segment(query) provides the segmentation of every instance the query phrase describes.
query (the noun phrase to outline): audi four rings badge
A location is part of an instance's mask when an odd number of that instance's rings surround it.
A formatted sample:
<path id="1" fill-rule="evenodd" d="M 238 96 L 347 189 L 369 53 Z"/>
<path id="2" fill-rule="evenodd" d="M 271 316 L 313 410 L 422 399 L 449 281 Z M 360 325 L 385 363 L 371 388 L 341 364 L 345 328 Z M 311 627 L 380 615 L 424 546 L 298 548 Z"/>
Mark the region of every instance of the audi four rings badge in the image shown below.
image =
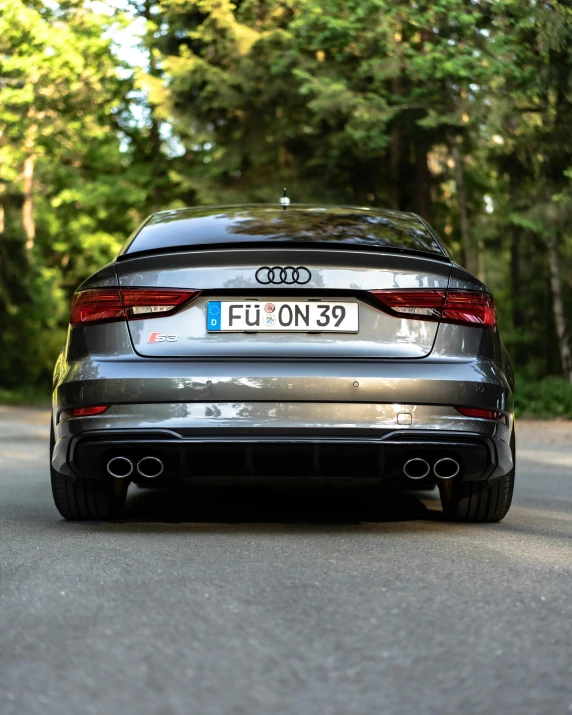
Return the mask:
<path id="1" fill-rule="evenodd" d="M 311 279 L 311 272 L 306 268 L 301 266 L 297 267 L 289 266 L 284 267 L 276 266 L 272 267 L 264 266 L 257 270 L 255 276 L 257 281 L 264 285 L 275 285 L 282 284 L 291 285 L 295 284 L 304 285 L 308 283 Z"/>

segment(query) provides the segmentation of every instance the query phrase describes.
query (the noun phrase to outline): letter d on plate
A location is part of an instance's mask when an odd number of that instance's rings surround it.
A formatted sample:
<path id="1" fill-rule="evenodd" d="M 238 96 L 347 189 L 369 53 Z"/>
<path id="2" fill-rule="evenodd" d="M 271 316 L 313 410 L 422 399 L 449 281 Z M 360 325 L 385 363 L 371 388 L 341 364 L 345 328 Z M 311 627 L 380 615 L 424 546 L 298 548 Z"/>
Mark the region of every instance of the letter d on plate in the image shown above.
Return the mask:
<path id="1" fill-rule="evenodd" d="M 220 331 L 221 327 L 221 301 L 209 301 L 207 309 L 207 329 L 210 331 Z"/>

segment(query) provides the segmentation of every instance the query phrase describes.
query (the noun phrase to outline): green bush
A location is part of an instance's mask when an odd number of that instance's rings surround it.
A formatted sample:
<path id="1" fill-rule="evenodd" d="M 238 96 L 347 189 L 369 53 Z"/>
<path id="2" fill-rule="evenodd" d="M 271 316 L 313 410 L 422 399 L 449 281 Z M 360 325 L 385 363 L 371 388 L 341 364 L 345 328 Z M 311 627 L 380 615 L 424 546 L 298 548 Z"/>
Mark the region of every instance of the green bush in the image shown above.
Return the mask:
<path id="1" fill-rule="evenodd" d="M 50 406 L 51 398 L 49 386 L 44 387 L 32 387 L 17 389 L 4 389 L 0 388 L 0 405 L 14 405 L 35 407 L 36 406 Z"/>
<path id="2" fill-rule="evenodd" d="M 539 381 L 533 381 L 516 377 L 515 413 L 517 417 L 534 417 L 542 419 L 559 418 L 572 419 L 572 383 L 567 382 L 563 377 L 552 376 Z"/>

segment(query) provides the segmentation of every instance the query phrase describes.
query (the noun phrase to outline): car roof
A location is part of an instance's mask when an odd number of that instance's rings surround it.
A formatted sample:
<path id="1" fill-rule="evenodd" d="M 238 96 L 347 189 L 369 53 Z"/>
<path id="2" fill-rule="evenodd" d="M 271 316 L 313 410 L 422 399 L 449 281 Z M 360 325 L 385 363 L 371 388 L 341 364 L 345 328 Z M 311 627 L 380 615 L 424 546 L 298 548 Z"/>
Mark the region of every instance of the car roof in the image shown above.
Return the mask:
<path id="1" fill-rule="evenodd" d="M 230 206 L 211 206 L 168 210 L 153 214 L 121 250 L 120 257 L 134 254 L 212 248 L 295 246 L 305 248 L 351 249 L 431 254 L 435 257 L 448 259 L 448 254 L 437 237 L 424 221 L 412 213 L 366 207 L 293 204 L 287 207 L 265 204 L 246 204 Z"/>

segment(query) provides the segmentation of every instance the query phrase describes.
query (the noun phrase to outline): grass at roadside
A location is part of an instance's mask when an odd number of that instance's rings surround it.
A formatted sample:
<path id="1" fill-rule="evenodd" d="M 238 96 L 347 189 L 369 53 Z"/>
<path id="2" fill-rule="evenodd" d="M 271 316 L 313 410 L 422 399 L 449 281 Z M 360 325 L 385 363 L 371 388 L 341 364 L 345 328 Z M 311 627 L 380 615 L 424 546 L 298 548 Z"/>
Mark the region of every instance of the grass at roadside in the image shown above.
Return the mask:
<path id="1" fill-rule="evenodd" d="M 8 405 L 27 406 L 31 407 L 40 406 L 45 407 L 51 405 L 51 395 L 48 388 L 30 387 L 13 390 L 9 390 L 0 388 L 0 405 Z"/>

